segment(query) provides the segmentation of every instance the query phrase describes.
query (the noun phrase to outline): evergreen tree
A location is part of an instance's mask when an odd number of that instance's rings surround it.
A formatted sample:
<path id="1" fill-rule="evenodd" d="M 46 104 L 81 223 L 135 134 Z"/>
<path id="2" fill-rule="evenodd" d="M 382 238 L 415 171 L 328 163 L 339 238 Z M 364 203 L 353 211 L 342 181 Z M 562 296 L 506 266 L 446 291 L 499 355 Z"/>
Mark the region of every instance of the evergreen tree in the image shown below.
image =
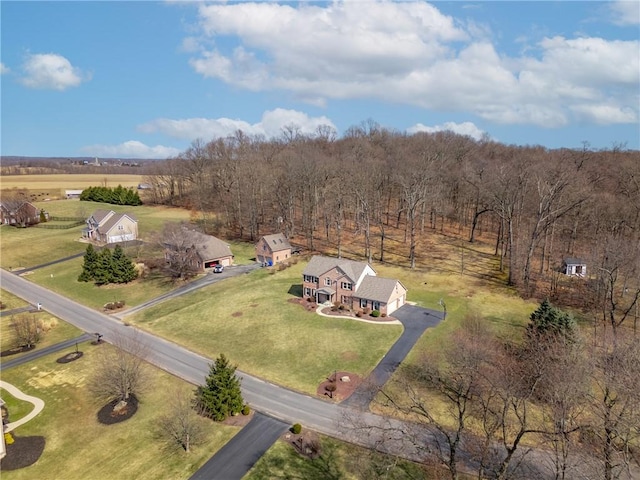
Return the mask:
<path id="1" fill-rule="evenodd" d="M 240 380 L 235 376 L 236 366 L 230 366 L 228 360 L 223 353 L 216 359 L 215 364 L 210 365 L 210 372 L 206 379 L 206 384 L 198 387 L 196 391 L 197 400 L 207 414 L 216 421 L 222 421 L 230 415 L 236 414 L 240 413 L 244 405 L 240 387 Z"/>
<path id="2" fill-rule="evenodd" d="M 552 306 L 546 298 L 535 311 L 531 314 L 529 323 L 527 327 L 527 334 L 529 338 L 533 338 L 548 334 L 558 335 L 563 337 L 568 340 L 572 340 L 574 337 L 576 326 L 573 316 L 566 312 Z"/>
<path id="3" fill-rule="evenodd" d="M 89 281 L 94 280 L 96 272 L 98 265 L 99 256 L 92 244 L 88 244 L 84 257 L 83 269 L 79 277 L 78 276 L 78 281 L 88 282 Z"/>
<path id="4" fill-rule="evenodd" d="M 111 282 L 113 278 L 112 274 L 113 270 L 113 262 L 111 250 L 108 248 L 103 248 L 98 256 L 97 267 L 94 276 L 94 278 L 96 285 L 102 285 L 107 284 Z"/>
<path id="5" fill-rule="evenodd" d="M 112 282 L 117 283 L 127 283 L 137 278 L 137 271 L 132 261 L 124 252 L 120 244 L 115 246 L 112 256 Z"/>

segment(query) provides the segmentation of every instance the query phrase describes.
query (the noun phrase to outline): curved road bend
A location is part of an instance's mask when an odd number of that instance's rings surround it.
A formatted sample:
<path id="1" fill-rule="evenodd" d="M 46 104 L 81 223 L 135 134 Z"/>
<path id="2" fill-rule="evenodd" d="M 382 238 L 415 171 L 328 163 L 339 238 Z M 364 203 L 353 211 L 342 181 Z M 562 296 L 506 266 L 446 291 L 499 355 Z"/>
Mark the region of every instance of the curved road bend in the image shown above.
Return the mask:
<path id="1" fill-rule="evenodd" d="M 399 421 L 364 412 L 356 413 L 347 407 L 323 401 L 267 382 L 243 372 L 237 371 L 242 380 L 243 396 L 254 409 L 272 417 L 290 423 L 300 423 L 313 430 L 360 445 L 370 447 L 379 445 L 384 437 L 390 436 L 387 427 L 393 426 L 396 432 L 406 430 L 407 426 Z M 40 302 L 45 310 L 89 333 L 98 332 L 104 335 L 103 339 L 112 342 L 118 335 L 130 338 L 136 336 L 149 350 L 147 361 L 165 370 L 196 385 L 201 383 L 207 374 L 212 360 L 190 351 L 174 343 L 135 328 L 126 326 L 116 319 L 80 304 L 4 270 L 0 270 L 0 284 L 2 288 L 34 304 Z M 388 448 L 390 453 L 417 460 L 423 457 L 401 434 Z M 354 428 L 353 420 L 371 427 L 378 427 L 364 435 L 359 428 Z"/>

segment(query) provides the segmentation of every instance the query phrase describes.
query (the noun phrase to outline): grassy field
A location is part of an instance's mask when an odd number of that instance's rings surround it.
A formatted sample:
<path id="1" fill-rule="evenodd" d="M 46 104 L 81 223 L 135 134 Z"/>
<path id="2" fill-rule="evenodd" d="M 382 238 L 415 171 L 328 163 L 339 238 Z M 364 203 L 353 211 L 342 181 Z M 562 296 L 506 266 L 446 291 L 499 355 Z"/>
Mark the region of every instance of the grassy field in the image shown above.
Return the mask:
<path id="1" fill-rule="evenodd" d="M 36 346 L 36 350 L 41 349 L 59 342 L 79 336 L 83 333 L 81 330 L 57 318 L 45 311 L 41 311 L 36 313 L 24 313 L 19 315 L 35 315 L 42 323 L 45 329 L 45 332 L 42 339 Z M 4 316 L 0 318 L 0 351 L 8 351 L 16 346 L 15 337 L 15 332 L 12 326 L 13 316 Z M 27 354 L 29 352 L 24 352 L 17 354 L 3 357 L 3 360 L 10 360 Z"/>
<path id="2" fill-rule="evenodd" d="M 16 228 L 4 226 L 0 228 L 0 245 L 2 253 L 0 257 L 0 267 L 8 269 L 35 266 L 49 261 L 84 252 L 87 244 L 79 241 L 82 235 L 82 226 L 66 229 L 57 229 L 53 230 L 36 227 L 24 228 Z M 37 208 L 45 208 L 50 214 L 55 216 L 88 218 L 91 213 L 98 209 L 111 209 L 117 212 L 131 212 L 138 218 L 140 238 L 145 239 L 151 239 L 155 233 L 161 230 L 166 221 L 180 221 L 189 219 L 189 212 L 180 209 L 157 206 L 146 206 L 130 207 L 104 204 L 93 202 L 81 202 L 77 200 L 60 200 L 48 202 L 35 202 Z"/>
<path id="3" fill-rule="evenodd" d="M 24 300 L 4 290 L 0 289 L 0 300 L 5 306 L 5 310 L 9 310 L 17 308 L 26 306 L 28 304 Z"/>
<path id="4" fill-rule="evenodd" d="M 232 278 L 190 294 L 145 310 L 125 320 L 174 341 L 211 358 L 223 352 L 243 370 L 279 384 L 309 393 L 314 394 L 318 384 L 335 370 L 343 370 L 365 375 L 375 366 L 401 333 L 401 327 L 392 325 L 372 325 L 357 321 L 322 317 L 305 311 L 301 306 L 287 301 L 294 298 L 300 288 L 304 263 L 301 262 L 285 270 L 270 275 L 266 269 L 239 277 Z"/>
<path id="5" fill-rule="evenodd" d="M 105 186 L 113 188 L 119 186 L 136 188 L 143 180 L 143 175 L 119 174 L 51 174 L 49 175 L 6 175 L 0 177 L 0 191 L 3 196 L 14 194 L 18 191 L 27 191 L 29 200 L 39 200 L 64 198 L 65 190 L 81 190 L 91 186 Z"/>
<path id="6" fill-rule="evenodd" d="M 316 436 L 322 449 L 318 458 L 312 459 L 302 456 L 289 444 L 283 441 L 276 442 L 263 456 L 242 480 L 266 480 L 290 478 L 294 479 L 317 480 L 337 479 L 346 480 L 356 480 L 372 478 L 425 480 L 443 477 L 427 470 L 423 467 L 409 462 L 393 458 L 324 436 Z"/>
<path id="7" fill-rule="evenodd" d="M 98 423 L 96 415 L 102 404 L 94 399 L 86 385 L 96 359 L 95 348 L 112 348 L 107 345 L 96 347 L 87 343 L 80 346 L 85 355 L 79 360 L 66 364 L 59 364 L 55 361 L 63 352 L 36 360 L 23 367 L 18 367 L 2 372 L 2 378 L 28 394 L 45 400 L 45 408 L 36 418 L 15 430 L 16 437 L 43 436 L 47 439 L 44 452 L 36 464 L 24 469 L 2 472 L 2 480 L 41 479 L 64 479 L 69 480 L 125 478 L 146 479 L 187 479 L 213 454 L 237 432 L 237 428 L 216 424 L 206 419 L 200 419 L 206 427 L 206 442 L 194 448 L 188 455 L 176 446 L 164 444 L 159 435 L 159 420 L 162 415 L 170 413 L 168 405 L 172 392 L 190 390 L 194 387 L 162 371 L 149 367 L 149 386 L 140 397 L 139 409 L 133 417 L 123 423 L 107 426 Z M 19 417 L 10 412 L 12 422 Z"/>

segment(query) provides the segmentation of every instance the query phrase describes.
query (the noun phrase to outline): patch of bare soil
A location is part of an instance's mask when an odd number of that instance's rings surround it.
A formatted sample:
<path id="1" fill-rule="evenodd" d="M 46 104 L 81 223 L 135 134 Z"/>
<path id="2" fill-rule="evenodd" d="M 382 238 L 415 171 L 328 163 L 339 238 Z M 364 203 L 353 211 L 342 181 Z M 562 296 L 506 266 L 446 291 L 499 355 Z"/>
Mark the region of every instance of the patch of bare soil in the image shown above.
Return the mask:
<path id="1" fill-rule="evenodd" d="M 321 453 L 321 444 L 318 436 L 315 432 L 309 431 L 304 431 L 299 434 L 293 434 L 290 430 L 281 436 L 282 440 L 290 444 L 296 451 L 300 455 L 310 459 L 314 459 L 319 457 Z"/>
<path id="2" fill-rule="evenodd" d="M 252 409 L 249 415 L 245 415 L 240 414 L 228 417 L 221 423 L 225 425 L 243 427 L 250 422 L 254 414 Z"/>
<path id="3" fill-rule="evenodd" d="M 0 460 L 0 471 L 6 471 L 15 470 L 27 467 L 35 463 L 43 453 L 46 442 L 45 437 L 40 436 L 18 437 L 13 434 L 14 442 L 6 445 L 6 456 Z"/>
<path id="4" fill-rule="evenodd" d="M 82 357 L 83 356 L 83 352 L 79 351 L 77 352 L 71 352 L 61 357 L 56 360 L 57 363 L 64 364 L 69 363 L 78 359 Z"/>
<path id="5" fill-rule="evenodd" d="M 106 425 L 110 425 L 122 422 L 132 417 L 137 412 L 139 400 L 133 395 L 131 395 L 126 404 L 114 410 L 114 408 L 120 402 L 117 400 L 113 400 L 100 409 L 97 415 L 99 423 Z"/>
<path id="6" fill-rule="evenodd" d="M 235 312 L 230 315 L 233 317 L 239 317 L 243 315 L 243 312 L 239 311 Z"/>
<path id="7" fill-rule="evenodd" d="M 306 310 L 309 312 L 314 312 L 317 308 L 318 304 L 312 301 L 310 302 L 304 298 L 300 298 L 296 297 L 288 300 L 289 303 L 292 303 L 297 304 L 301 306 Z"/>
<path id="8" fill-rule="evenodd" d="M 9 349 L 0 352 L 0 357 L 4 357 L 14 355 L 20 353 L 26 352 L 34 349 L 36 345 L 33 345 L 29 346 L 24 346 L 16 347 Z"/>
<path id="9" fill-rule="evenodd" d="M 338 371 L 333 373 L 329 376 L 318 386 L 316 394 L 321 397 L 327 398 L 337 402 L 342 401 L 349 397 L 362 382 L 362 378 L 356 374 L 350 372 Z"/>

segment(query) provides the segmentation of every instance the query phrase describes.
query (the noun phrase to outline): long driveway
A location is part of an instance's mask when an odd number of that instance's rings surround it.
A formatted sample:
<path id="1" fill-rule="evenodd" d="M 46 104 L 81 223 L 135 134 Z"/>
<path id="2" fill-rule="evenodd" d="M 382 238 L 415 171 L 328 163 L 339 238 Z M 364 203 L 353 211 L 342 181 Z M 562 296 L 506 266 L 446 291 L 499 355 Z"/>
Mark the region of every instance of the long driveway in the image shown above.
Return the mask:
<path id="1" fill-rule="evenodd" d="M 402 334 L 364 382 L 341 404 L 362 409 L 366 409 L 374 398 L 378 391 L 385 385 L 427 328 L 435 327 L 442 321 L 443 313 L 434 310 L 406 304 L 392 314 L 403 324 L 404 329 Z"/>

